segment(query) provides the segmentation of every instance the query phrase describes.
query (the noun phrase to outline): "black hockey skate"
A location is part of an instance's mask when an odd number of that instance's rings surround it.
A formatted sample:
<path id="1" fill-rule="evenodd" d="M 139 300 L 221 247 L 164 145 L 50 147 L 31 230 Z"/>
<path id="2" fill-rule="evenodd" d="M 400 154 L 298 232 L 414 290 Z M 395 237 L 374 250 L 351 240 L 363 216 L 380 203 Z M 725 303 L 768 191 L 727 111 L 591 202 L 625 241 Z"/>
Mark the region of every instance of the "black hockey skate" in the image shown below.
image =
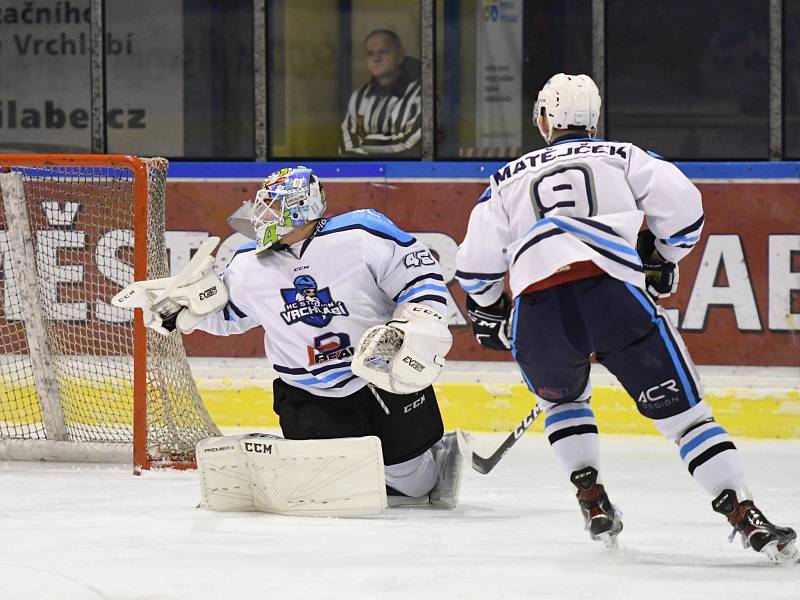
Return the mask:
<path id="1" fill-rule="evenodd" d="M 591 467 L 586 468 L 573 472 L 570 477 L 571 482 L 577 487 L 578 491 L 576 495 L 585 521 L 586 528 L 593 540 L 600 540 L 609 548 L 617 548 L 617 537 L 623 528 L 620 511 L 612 505 L 603 485 L 596 483 L 598 471 Z"/>
<path id="2" fill-rule="evenodd" d="M 712 509 L 726 516 L 729 522 L 735 528 L 730 537 L 731 542 L 737 533 L 740 533 L 744 548 L 752 547 L 755 551 L 763 553 L 774 562 L 800 562 L 800 555 L 794 543 L 796 539 L 796 533 L 792 528 L 776 526 L 770 522 L 751 500 L 738 501 L 736 494 L 733 490 L 727 489 L 722 491 L 720 495 L 712 501 Z"/>

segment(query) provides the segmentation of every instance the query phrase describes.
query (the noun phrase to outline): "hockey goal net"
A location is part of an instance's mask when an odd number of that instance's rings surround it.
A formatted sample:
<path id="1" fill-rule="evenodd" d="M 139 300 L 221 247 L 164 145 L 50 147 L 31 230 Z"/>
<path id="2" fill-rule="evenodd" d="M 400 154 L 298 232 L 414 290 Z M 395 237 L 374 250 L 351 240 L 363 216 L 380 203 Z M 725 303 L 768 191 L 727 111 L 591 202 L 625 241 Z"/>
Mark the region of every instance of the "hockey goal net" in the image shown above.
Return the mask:
<path id="1" fill-rule="evenodd" d="M 0 155 L 0 274 L 0 459 L 79 460 L 133 460 L 135 470 L 156 466 L 193 467 L 196 442 L 219 434 L 197 392 L 179 335 L 164 337 L 144 328 L 140 312 L 111 306 L 110 299 L 123 287 L 134 280 L 169 276 L 165 238 L 165 194 L 168 163 L 165 159 L 107 155 Z"/>

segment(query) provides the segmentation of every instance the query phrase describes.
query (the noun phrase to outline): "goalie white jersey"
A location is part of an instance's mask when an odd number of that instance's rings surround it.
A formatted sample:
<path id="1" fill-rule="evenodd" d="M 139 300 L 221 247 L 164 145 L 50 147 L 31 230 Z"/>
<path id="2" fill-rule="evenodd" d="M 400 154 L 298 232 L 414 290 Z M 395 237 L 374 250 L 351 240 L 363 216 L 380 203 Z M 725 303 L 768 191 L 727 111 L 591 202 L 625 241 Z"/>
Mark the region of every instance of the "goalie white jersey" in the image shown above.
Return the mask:
<path id="1" fill-rule="evenodd" d="M 644 277 L 640 259 L 635 249 L 637 236 L 645 214 L 648 227 L 655 236 L 657 249 L 666 260 L 676 262 L 686 255 L 700 238 L 704 220 L 700 192 L 674 165 L 651 155 L 632 144 L 571 135 L 563 137 L 547 148 L 529 153 L 509 163 L 491 176 L 491 183 L 472 211 L 466 236 L 457 254 L 457 278 L 464 289 L 483 307 L 494 303 L 502 292 L 505 272 L 510 271 L 510 287 L 515 298 L 532 284 L 548 277 L 572 262 L 591 261 L 612 277 L 644 289 Z"/>
<path id="2" fill-rule="evenodd" d="M 197 328 L 219 335 L 240 333 L 259 326 L 263 327 L 266 355 L 280 378 L 290 385 L 324 396 L 341 397 L 359 390 L 366 382 L 352 373 L 350 365 L 355 346 L 366 329 L 390 320 L 397 305 L 406 302 L 424 303 L 445 317 L 447 313 L 447 291 L 439 265 L 427 248 L 412 236 L 396 227 L 387 217 L 374 210 L 358 210 L 320 221 L 313 236 L 286 249 L 271 249 L 257 256 L 254 243 L 243 247 L 234 257 L 222 277 L 229 290 L 230 300 L 223 310 L 209 316 Z"/>

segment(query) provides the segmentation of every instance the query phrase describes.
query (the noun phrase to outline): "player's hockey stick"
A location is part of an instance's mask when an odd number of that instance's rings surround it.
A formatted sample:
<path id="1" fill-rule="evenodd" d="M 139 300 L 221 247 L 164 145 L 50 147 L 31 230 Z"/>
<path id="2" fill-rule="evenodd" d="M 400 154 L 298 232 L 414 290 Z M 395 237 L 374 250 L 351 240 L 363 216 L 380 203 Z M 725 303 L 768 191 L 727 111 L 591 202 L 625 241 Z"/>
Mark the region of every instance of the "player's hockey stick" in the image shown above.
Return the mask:
<path id="1" fill-rule="evenodd" d="M 515 429 L 491 455 L 487 457 L 483 457 L 473 452 L 472 455 L 472 468 L 482 474 L 487 474 L 496 466 L 499 461 L 533 423 L 543 410 L 538 403 L 523 419 Z"/>

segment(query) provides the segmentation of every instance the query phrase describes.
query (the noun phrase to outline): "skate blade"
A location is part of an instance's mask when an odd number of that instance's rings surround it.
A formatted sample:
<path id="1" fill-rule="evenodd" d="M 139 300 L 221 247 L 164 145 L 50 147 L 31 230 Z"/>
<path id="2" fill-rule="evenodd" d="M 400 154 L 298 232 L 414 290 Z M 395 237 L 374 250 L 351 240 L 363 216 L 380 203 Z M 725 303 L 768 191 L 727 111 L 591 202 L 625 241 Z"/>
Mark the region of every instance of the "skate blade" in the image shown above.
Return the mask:
<path id="1" fill-rule="evenodd" d="M 429 495 L 419 497 L 401 496 L 387 496 L 387 504 L 389 508 L 415 507 L 424 506 L 430 506 Z"/>
<path id="2" fill-rule="evenodd" d="M 605 533 L 599 534 L 593 539 L 601 541 L 610 552 L 615 552 L 619 550 L 618 533 L 613 533 L 607 532 Z"/>
<path id="3" fill-rule="evenodd" d="M 773 562 L 779 564 L 800 564 L 800 553 L 794 543 L 790 542 L 779 548 L 778 542 L 773 542 L 763 547 L 761 551 L 764 554 Z"/>

